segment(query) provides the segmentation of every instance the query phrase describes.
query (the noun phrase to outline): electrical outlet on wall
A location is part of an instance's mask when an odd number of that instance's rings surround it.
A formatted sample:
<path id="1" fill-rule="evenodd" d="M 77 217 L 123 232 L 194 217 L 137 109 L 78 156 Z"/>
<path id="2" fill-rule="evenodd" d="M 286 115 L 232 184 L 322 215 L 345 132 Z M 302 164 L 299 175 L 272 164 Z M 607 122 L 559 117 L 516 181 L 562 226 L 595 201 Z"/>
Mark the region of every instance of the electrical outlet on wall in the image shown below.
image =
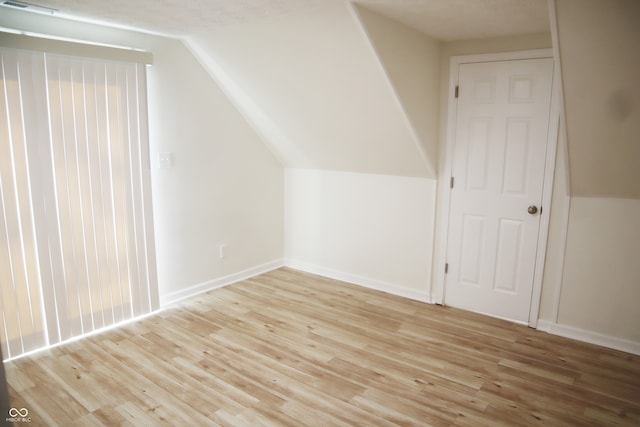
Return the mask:
<path id="1" fill-rule="evenodd" d="M 228 255 L 228 244 L 226 243 L 221 243 L 219 246 L 219 254 L 220 260 L 224 260 Z"/>
<path id="2" fill-rule="evenodd" d="M 173 154 L 172 152 L 158 152 L 158 168 L 163 169 L 168 169 L 172 168 L 174 163 Z"/>

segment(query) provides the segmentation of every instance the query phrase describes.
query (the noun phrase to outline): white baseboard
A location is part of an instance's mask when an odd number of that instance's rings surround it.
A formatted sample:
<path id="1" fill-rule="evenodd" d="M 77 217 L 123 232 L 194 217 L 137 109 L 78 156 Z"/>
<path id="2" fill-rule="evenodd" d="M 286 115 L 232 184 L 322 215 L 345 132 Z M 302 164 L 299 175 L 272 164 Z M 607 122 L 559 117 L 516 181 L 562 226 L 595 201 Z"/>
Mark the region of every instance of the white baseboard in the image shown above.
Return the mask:
<path id="1" fill-rule="evenodd" d="M 160 305 L 162 309 L 166 306 L 211 290 L 217 289 L 231 284 L 251 278 L 256 276 L 282 267 L 284 263 L 282 259 L 278 259 L 270 262 L 246 269 L 242 271 L 211 280 L 191 286 L 185 289 L 165 294 L 160 296 Z"/>
<path id="2" fill-rule="evenodd" d="M 407 298 L 423 302 L 431 303 L 428 291 L 421 292 L 412 289 L 408 289 L 375 279 L 365 277 L 332 269 L 293 259 L 285 259 L 284 265 L 290 268 L 325 277 L 372 289 Z"/>
<path id="3" fill-rule="evenodd" d="M 598 345 L 609 348 L 633 354 L 640 355 L 640 342 L 633 341 L 594 332 L 545 320 L 538 320 L 537 329 L 546 332 L 556 335 Z"/>
<path id="4" fill-rule="evenodd" d="M 205 292 L 223 287 L 285 266 L 291 268 L 337 280 L 423 302 L 431 303 L 427 291 L 422 292 L 397 286 L 386 282 L 336 270 L 293 259 L 279 259 L 219 278 L 198 284 L 182 290 L 165 294 L 160 296 L 160 303 L 161 309 L 169 305 Z M 633 354 L 640 355 L 640 342 L 632 341 L 562 324 L 540 319 L 537 323 L 537 330 L 564 337 L 597 345 Z"/>

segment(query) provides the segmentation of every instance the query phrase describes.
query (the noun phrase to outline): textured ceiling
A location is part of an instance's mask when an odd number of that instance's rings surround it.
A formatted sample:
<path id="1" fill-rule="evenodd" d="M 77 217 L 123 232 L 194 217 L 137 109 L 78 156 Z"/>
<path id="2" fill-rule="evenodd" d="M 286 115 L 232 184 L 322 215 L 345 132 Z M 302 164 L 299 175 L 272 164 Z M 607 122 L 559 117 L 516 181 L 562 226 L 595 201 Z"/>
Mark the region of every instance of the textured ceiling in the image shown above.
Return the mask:
<path id="1" fill-rule="evenodd" d="M 36 0 L 28 2 L 56 9 L 61 16 L 69 16 L 100 21 L 123 26 L 137 28 L 152 32 L 177 36 L 196 34 L 217 27 L 227 26 L 261 17 L 293 13 L 299 10 L 318 7 L 331 1 L 342 2 L 346 0 L 111 0 Z M 358 0 L 357 3 L 421 31 L 437 39 L 451 40 L 479 38 L 548 31 L 547 0 Z"/>

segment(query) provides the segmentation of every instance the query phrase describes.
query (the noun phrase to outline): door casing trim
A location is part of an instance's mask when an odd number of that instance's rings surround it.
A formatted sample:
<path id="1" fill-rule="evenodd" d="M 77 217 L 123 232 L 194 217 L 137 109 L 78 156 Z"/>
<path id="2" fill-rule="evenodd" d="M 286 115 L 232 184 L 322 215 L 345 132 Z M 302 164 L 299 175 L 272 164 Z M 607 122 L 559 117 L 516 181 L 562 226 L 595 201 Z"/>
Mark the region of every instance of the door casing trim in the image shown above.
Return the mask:
<path id="1" fill-rule="evenodd" d="M 459 65 L 467 63 L 475 63 L 546 58 L 554 58 L 554 65 L 549 122 L 543 183 L 542 203 L 543 211 L 538 232 L 536 257 L 528 325 L 534 329 L 537 325 L 539 311 L 549 226 L 555 169 L 555 161 L 558 142 L 558 129 L 560 114 L 560 94 L 556 70 L 558 65 L 553 54 L 553 50 L 550 48 L 496 53 L 452 56 L 450 59 L 448 93 L 448 108 L 444 170 L 439 178 L 448 182 L 452 174 L 453 152 L 455 141 L 455 131 L 457 118 L 456 107 L 455 88 L 458 83 Z M 443 235 L 440 245 L 439 252 L 445 263 L 448 245 L 450 205 L 450 199 L 451 187 L 442 192 L 442 198 L 439 205 L 439 215 L 441 219 L 441 228 Z M 446 275 L 443 266 L 435 264 L 434 268 L 436 272 L 435 283 L 434 302 L 438 304 L 445 304 L 445 293 Z"/>

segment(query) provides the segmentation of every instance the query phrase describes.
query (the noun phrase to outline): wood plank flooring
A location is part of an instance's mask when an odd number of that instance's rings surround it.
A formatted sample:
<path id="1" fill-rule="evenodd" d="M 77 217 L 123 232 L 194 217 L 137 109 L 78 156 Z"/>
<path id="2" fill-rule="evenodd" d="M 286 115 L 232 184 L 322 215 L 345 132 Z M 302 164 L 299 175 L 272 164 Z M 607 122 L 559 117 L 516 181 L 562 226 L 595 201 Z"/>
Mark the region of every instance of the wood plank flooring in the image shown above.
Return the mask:
<path id="1" fill-rule="evenodd" d="M 281 269 L 191 299 L 138 322 L 6 364 L 12 407 L 28 409 L 32 425 L 63 426 L 122 425 L 145 426 L 167 425 L 280 426 L 390 426 L 394 425 L 475 426 L 563 426 L 640 425 L 640 357 L 554 336 L 511 323 L 447 307 L 434 306 L 287 269 Z"/>

